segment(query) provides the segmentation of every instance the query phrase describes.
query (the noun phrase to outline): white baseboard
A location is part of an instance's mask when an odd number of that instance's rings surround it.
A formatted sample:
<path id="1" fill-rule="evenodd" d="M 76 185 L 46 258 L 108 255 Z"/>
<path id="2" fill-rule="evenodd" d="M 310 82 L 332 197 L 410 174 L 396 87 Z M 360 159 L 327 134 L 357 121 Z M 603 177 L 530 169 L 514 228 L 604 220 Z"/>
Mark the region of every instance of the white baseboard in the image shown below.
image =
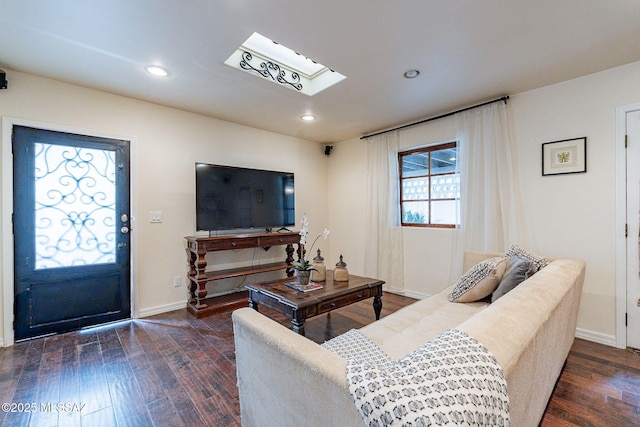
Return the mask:
<path id="1" fill-rule="evenodd" d="M 167 312 L 186 308 L 186 300 L 181 300 L 181 301 L 154 307 L 142 309 L 138 312 L 138 317 L 140 318 L 152 316 L 157 314 L 161 314 Z"/>
<path id="2" fill-rule="evenodd" d="M 411 291 L 406 291 L 406 290 L 401 294 L 407 297 L 414 298 L 420 300 L 425 299 L 430 297 L 432 295 Z"/>
<path id="3" fill-rule="evenodd" d="M 383 291 L 399 295 L 417 299 L 421 300 L 430 297 L 431 295 L 419 293 L 411 291 L 397 289 L 391 288 L 387 288 L 386 285 L 383 287 Z"/>
<path id="4" fill-rule="evenodd" d="M 578 328 L 577 327 L 575 336 L 578 338 L 601 344 L 613 347 L 616 347 L 616 337 Z"/>

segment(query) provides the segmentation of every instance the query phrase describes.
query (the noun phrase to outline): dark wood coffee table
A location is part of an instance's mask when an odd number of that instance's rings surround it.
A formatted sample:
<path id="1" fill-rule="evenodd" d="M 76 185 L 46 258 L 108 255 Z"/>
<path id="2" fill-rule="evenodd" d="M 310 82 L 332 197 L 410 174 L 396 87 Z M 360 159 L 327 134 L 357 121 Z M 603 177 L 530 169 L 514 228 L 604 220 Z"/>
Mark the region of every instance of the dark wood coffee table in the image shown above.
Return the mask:
<path id="1" fill-rule="evenodd" d="M 286 286 L 287 282 L 295 281 L 295 278 L 288 278 L 275 281 L 246 285 L 249 295 L 249 306 L 257 311 L 259 306 L 263 305 L 276 311 L 290 318 L 293 324 L 292 330 L 304 336 L 304 324 L 306 319 L 372 297 L 374 312 L 377 320 L 379 319 L 382 307 L 382 286 L 385 282 L 381 280 L 351 275 L 348 282 L 332 282 L 333 272 L 327 269 L 327 278 L 323 288 L 305 292 L 298 291 Z"/>

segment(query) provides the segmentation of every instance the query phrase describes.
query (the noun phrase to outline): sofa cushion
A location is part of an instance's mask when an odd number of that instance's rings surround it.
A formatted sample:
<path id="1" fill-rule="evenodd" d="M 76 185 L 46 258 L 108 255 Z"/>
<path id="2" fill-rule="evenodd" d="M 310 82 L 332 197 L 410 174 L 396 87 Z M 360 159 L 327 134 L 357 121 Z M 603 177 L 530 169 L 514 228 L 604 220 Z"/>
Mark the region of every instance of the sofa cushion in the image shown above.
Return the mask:
<path id="1" fill-rule="evenodd" d="M 532 274 L 538 271 L 548 265 L 547 259 L 541 256 L 532 253 L 522 248 L 517 245 L 512 245 L 506 254 L 508 257 L 517 256 L 533 263 L 534 267 Z"/>
<path id="2" fill-rule="evenodd" d="M 453 288 L 453 285 L 438 293 L 416 302 L 397 311 L 390 315 L 359 329 L 366 335 L 394 360 L 404 356 L 448 329 L 456 328 L 455 327 L 489 306 L 489 301 L 482 301 L 463 304 L 452 303 L 447 299 Z"/>
<path id="3" fill-rule="evenodd" d="M 490 295 L 496 289 L 505 270 L 507 257 L 492 257 L 475 265 L 470 269 L 457 281 L 453 290 L 448 299 L 452 302 L 457 302 L 462 303 L 478 301 Z"/>
<path id="4" fill-rule="evenodd" d="M 492 303 L 513 289 L 518 285 L 531 276 L 536 270 L 535 264 L 527 259 L 514 255 L 509 258 L 506 267 L 504 274 L 495 290 L 491 295 L 491 301 Z"/>

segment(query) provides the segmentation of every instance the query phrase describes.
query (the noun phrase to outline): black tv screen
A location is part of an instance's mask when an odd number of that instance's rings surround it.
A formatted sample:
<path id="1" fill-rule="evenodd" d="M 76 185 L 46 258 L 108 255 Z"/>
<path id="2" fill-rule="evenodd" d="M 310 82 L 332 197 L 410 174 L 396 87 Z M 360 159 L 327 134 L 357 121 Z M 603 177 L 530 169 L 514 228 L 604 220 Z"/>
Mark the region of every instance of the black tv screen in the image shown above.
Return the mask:
<path id="1" fill-rule="evenodd" d="M 294 192 L 294 173 L 196 163 L 196 227 L 198 231 L 231 230 L 238 229 L 269 228 L 295 225 Z"/>

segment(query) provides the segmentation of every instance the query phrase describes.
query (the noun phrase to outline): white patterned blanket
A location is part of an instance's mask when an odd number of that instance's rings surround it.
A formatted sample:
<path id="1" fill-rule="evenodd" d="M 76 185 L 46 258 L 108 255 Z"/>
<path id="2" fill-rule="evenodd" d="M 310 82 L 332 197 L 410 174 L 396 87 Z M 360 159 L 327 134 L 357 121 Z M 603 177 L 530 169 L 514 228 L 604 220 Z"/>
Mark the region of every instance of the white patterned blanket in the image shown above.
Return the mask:
<path id="1" fill-rule="evenodd" d="M 363 334 L 355 329 L 322 345 L 347 359 L 347 379 L 352 396 L 366 426 L 510 426 L 507 387 L 503 371 L 491 353 L 475 339 L 456 329 L 450 329 L 401 359 L 393 361 Z"/>

